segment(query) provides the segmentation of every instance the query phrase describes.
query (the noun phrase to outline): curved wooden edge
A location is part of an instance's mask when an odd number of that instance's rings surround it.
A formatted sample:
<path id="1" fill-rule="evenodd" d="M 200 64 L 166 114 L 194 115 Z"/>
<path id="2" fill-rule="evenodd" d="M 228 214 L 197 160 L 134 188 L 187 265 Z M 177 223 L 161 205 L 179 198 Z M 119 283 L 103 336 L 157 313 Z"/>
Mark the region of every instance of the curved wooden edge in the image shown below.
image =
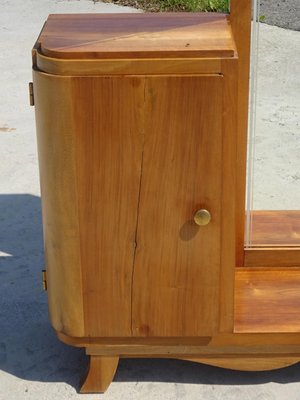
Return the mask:
<path id="1" fill-rule="evenodd" d="M 41 188 L 45 255 L 45 268 L 47 272 L 47 289 L 50 319 L 53 327 L 57 330 L 63 330 L 70 335 L 79 336 L 84 335 L 85 331 L 84 314 L 84 300 L 82 280 L 82 269 L 80 239 L 78 192 L 76 182 L 76 155 L 75 136 L 76 127 L 72 94 L 72 83 L 69 78 L 49 75 L 33 70 L 33 76 L 34 96 L 39 165 Z"/>
<path id="2" fill-rule="evenodd" d="M 197 358 L 179 358 L 183 360 L 195 362 L 223 368 L 232 370 L 245 371 L 266 371 L 278 369 L 290 366 L 295 364 L 300 361 L 299 355 L 297 356 L 287 356 L 277 357 L 279 356 L 271 357 L 261 357 L 257 356 L 253 357 L 248 357 L 242 356 L 223 358 L 222 356 L 214 358 L 207 358 L 203 357 Z"/>
<path id="3" fill-rule="evenodd" d="M 86 373 L 82 381 L 82 384 L 80 389 L 80 393 L 101 393 L 105 392 L 112 381 L 114 377 L 117 367 L 118 367 L 119 357 L 110 357 L 94 356 L 90 356 L 89 365 Z"/>
<path id="4" fill-rule="evenodd" d="M 112 75 L 127 74 L 133 75 L 158 74 L 182 74 L 186 73 L 191 74 L 203 74 L 201 73 L 217 74 L 221 73 L 221 58 L 198 58 L 184 59 L 180 58 L 164 59 L 155 58 L 151 59 L 63 59 L 48 57 L 36 51 L 34 53 L 34 67 L 38 68 L 39 70 L 53 75 L 74 76 Z"/>
<path id="5" fill-rule="evenodd" d="M 99 350 L 114 351 L 113 355 L 120 354 L 126 355 L 141 354 L 166 354 L 167 349 L 169 354 L 185 355 L 200 354 L 211 352 L 221 354 L 221 349 L 225 352 L 228 349 L 234 350 L 235 354 L 242 352 L 244 355 L 246 347 L 248 349 L 246 353 L 251 353 L 255 347 L 256 352 L 272 352 L 272 345 L 282 353 L 292 352 L 300 354 L 300 333 L 291 332 L 277 333 L 268 332 L 262 333 L 230 333 L 220 334 L 213 337 L 145 337 L 73 337 L 61 332 L 55 331 L 59 340 L 68 345 L 86 348 L 88 353 L 92 354 L 94 349 Z"/>

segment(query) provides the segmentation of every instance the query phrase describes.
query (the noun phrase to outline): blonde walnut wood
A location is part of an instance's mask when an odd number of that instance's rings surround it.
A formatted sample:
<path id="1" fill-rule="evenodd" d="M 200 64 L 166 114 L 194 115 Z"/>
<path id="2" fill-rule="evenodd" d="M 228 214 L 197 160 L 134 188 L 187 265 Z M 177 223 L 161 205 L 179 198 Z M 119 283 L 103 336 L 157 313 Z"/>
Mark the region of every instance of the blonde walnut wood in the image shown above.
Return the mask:
<path id="1" fill-rule="evenodd" d="M 56 331 L 56 333 L 59 339 L 66 344 L 79 347 L 86 347 L 88 355 L 98 350 L 100 352 L 94 354 L 101 354 L 100 351 L 109 351 L 113 354 L 121 354 L 125 355 L 136 354 L 195 354 L 208 353 L 215 347 L 227 352 L 230 347 L 234 352 L 251 353 L 256 352 L 256 354 L 263 353 L 295 353 L 300 354 L 300 337 L 299 333 L 291 333 L 287 332 L 283 333 L 236 333 L 238 332 L 216 334 L 212 337 L 109 337 L 104 338 L 98 337 L 91 338 L 85 337 L 72 337 Z"/>
<path id="2" fill-rule="evenodd" d="M 234 272 L 236 264 L 236 209 L 237 205 L 236 200 L 236 181 L 240 172 L 236 167 L 237 141 L 237 90 L 238 59 L 222 59 L 222 72 L 224 84 L 223 95 L 223 118 L 222 123 L 223 127 L 222 138 L 222 197 L 221 206 L 222 207 L 221 244 L 220 292 L 219 332 L 233 332 L 234 276 Z"/>
<path id="3" fill-rule="evenodd" d="M 244 266 L 247 267 L 276 267 L 280 266 L 289 268 L 297 266 L 300 267 L 300 249 L 297 248 L 266 247 L 268 248 L 250 248 L 245 250 Z"/>
<path id="4" fill-rule="evenodd" d="M 83 269 L 82 274 L 82 282 L 84 294 L 85 335 L 96 336 L 131 336 L 132 275 L 136 242 L 136 233 L 142 160 L 142 151 L 144 132 L 144 90 L 145 82 L 143 77 L 133 77 L 107 76 L 109 77 L 72 77 L 72 91 L 65 95 L 74 97 L 73 119 L 76 124 L 73 134 L 75 138 L 77 175 L 76 180 L 78 195 L 78 217 L 80 228 L 80 244 Z"/>
<path id="5" fill-rule="evenodd" d="M 266 210 L 256 211 L 256 210 L 251 213 L 252 220 L 251 241 L 251 245 L 264 247 L 271 246 L 284 246 L 288 247 L 297 246 L 300 248 L 300 210 L 274 210 L 270 211 Z"/>
<path id="6" fill-rule="evenodd" d="M 146 100 L 144 146 L 137 237 L 137 245 L 133 278 L 133 336 L 179 336 L 210 335 L 218 330 L 219 318 L 219 290 L 221 222 L 222 148 L 222 128 L 223 76 L 187 76 L 169 77 L 146 77 L 145 96 Z M 210 224 L 204 227 L 197 226 L 193 220 L 194 212 L 200 208 L 206 208 L 210 210 L 212 217 Z M 227 242 L 231 239 L 228 233 Z"/>
<path id="7" fill-rule="evenodd" d="M 118 357 L 95 356 L 90 356 L 90 358 L 87 373 L 83 380 L 82 385 L 79 392 L 85 394 L 90 393 L 98 393 L 105 392 L 113 379 L 118 365 L 119 359 Z"/>
<path id="8" fill-rule="evenodd" d="M 236 273 L 235 310 L 235 321 L 234 328 L 235 332 L 282 332 L 300 332 L 300 321 L 299 317 L 300 307 L 300 268 L 273 268 L 269 269 L 239 268 Z"/>
<path id="9" fill-rule="evenodd" d="M 38 40 L 38 44 L 43 54 L 51 57 L 62 58 L 138 58 L 169 57 L 173 58 L 180 57 L 232 57 L 236 51 L 227 15 L 210 13 L 195 13 L 125 14 L 121 14 L 88 14 L 50 15 Z"/>
<path id="10" fill-rule="evenodd" d="M 275 267 L 277 266 L 286 267 L 300 266 L 300 212 L 295 210 L 284 210 L 268 211 L 264 210 L 262 211 L 252 211 L 252 216 L 251 239 L 252 247 L 245 249 L 244 267 Z"/>
<path id="11" fill-rule="evenodd" d="M 169 59 L 161 58 L 133 59 L 64 59 L 48 57 L 35 50 L 35 60 L 34 62 L 38 69 L 51 74 L 62 75 L 83 76 L 128 74 L 133 75 L 156 74 L 197 74 L 201 73 L 206 74 L 212 74 L 221 73 L 221 62 L 219 58 L 173 58 Z"/>
<path id="12" fill-rule="evenodd" d="M 211 14 L 63 15 L 50 17 L 33 51 L 33 65 L 55 75 L 34 72 L 34 85 L 43 205 L 43 216 L 51 321 L 61 341 L 84 348 L 91 357 L 90 368 L 81 392 L 103 392 L 112 380 L 120 357 L 172 357 L 242 370 L 266 370 L 293 364 L 300 359 L 299 289 L 300 285 L 300 268 L 294 267 L 297 263 L 298 229 L 295 215 L 255 214 L 254 248 L 244 251 L 244 204 L 249 72 L 249 58 L 251 9 L 249 0 L 231 0 L 231 16 Z M 199 208 L 210 209 L 212 222 L 204 227 L 197 227 L 191 220 Z M 269 240 L 274 224 L 282 227 L 281 232 Z M 269 245 L 282 246 L 267 251 Z M 252 267 L 235 269 L 235 265 Z M 259 261 L 262 268 L 253 268 Z M 283 264 L 275 269 L 276 262 Z M 295 248 L 283 248 L 287 244 Z"/>
<path id="13" fill-rule="evenodd" d="M 76 129 L 73 116 L 73 103 L 71 79 L 52 76 L 34 71 L 33 75 L 39 160 L 42 201 L 45 258 L 47 273 L 48 295 L 50 317 L 53 327 L 57 330 L 73 336 L 84 336 L 84 301 L 80 245 L 80 237 L 78 201 L 78 193 L 76 185 L 76 173 L 75 135 Z"/>

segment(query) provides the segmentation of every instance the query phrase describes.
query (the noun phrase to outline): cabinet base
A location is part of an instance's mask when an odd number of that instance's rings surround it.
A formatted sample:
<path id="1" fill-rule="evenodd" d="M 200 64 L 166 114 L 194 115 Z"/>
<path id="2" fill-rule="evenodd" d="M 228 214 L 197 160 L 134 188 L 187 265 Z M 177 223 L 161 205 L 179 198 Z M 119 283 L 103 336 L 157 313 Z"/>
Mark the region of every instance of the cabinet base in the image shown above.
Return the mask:
<path id="1" fill-rule="evenodd" d="M 67 344 L 86 349 L 86 354 L 90 356 L 90 365 L 80 392 L 85 393 L 97 393 L 105 391 L 113 379 L 118 365 L 119 358 L 164 358 L 185 360 L 234 370 L 247 371 L 262 371 L 273 370 L 289 366 L 300 362 L 300 333 L 224 333 L 211 337 L 177 338 L 139 338 L 135 337 L 127 338 L 111 338 L 71 337 L 60 332 L 56 332 L 60 340 Z"/>
<path id="2" fill-rule="evenodd" d="M 300 361 L 299 355 L 295 356 L 253 356 L 235 355 L 222 355 L 215 357 L 199 357 L 195 358 L 191 357 L 183 357 L 161 356 L 157 355 L 158 358 L 173 358 L 210 365 L 233 370 L 248 371 L 260 371 L 273 370 L 289 366 L 295 364 Z M 110 357 L 95 355 L 91 355 L 87 372 L 83 378 L 80 393 L 102 393 L 106 391 L 113 379 L 119 363 L 119 357 Z"/>
<path id="3" fill-rule="evenodd" d="M 89 365 L 86 373 L 83 378 L 80 390 L 80 393 L 101 393 L 106 391 L 113 379 L 119 362 L 119 357 L 90 356 Z"/>

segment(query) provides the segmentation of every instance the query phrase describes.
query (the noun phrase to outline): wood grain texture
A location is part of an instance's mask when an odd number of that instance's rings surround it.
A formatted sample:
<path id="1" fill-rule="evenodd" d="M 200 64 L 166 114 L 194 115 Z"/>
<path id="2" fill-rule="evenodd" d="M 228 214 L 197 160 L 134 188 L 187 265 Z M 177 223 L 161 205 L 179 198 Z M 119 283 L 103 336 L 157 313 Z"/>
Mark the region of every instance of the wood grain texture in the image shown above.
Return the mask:
<path id="1" fill-rule="evenodd" d="M 245 249 L 244 266 L 245 267 L 286 267 L 290 268 L 296 266 L 300 266 L 300 248 L 270 247 L 264 248 L 251 248 Z"/>
<path id="2" fill-rule="evenodd" d="M 109 357 L 118 356 L 121 358 L 137 358 L 141 357 L 150 358 L 183 358 L 187 359 L 205 357 L 205 358 L 242 357 L 248 358 L 253 357 L 288 357 L 292 356 L 296 358 L 300 361 L 300 345 L 289 345 L 279 346 L 274 343 L 264 343 L 264 345 L 258 346 L 251 345 L 251 340 L 247 342 L 245 337 L 243 341 L 243 346 L 216 346 L 212 345 L 206 346 L 199 346 L 189 343 L 185 345 L 173 345 L 166 344 L 158 346 L 154 344 L 142 345 L 130 344 L 132 345 L 99 345 L 95 346 L 91 345 L 86 348 L 86 354 Z M 250 338 L 254 335 L 251 333 Z M 244 332 L 242 335 L 246 335 Z M 266 342 L 266 336 L 264 342 Z"/>
<path id="3" fill-rule="evenodd" d="M 127 356 L 135 354 L 159 354 L 164 355 L 171 354 L 175 355 L 184 354 L 210 354 L 212 348 L 214 349 L 212 353 L 218 351 L 220 355 L 222 352 L 226 353 L 281 354 L 300 354 L 300 334 L 287 332 L 281 333 L 246 333 L 239 333 L 235 332 L 229 333 L 217 333 L 212 337 L 192 336 L 194 337 L 89 337 L 72 337 L 56 331 L 56 334 L 63 343 L 78 347 L 86 347 L 87 354 L 102 354 L 101 351 L 110 351 L 110 354 L 117 354 Z"/>
<path id="4" fill-rule="evenodd" d="M 220 332 L 233 332 L 234 310 L 234 289 L 236 258 L 236 217 L 237 213 L 236 194 L 236 186 L 237 176 L 240 172 L 236 167 L 237 151 L 237 88 L 238 59 L 222 59 L 222 71 L 224 83 L 223 98 L 223 126 L 222 139 L 223 143 L 222 150 L 222 200 L 221 251 L 222 268 L 220 270 L 220 324 L 219 328 Z M 244 207 L 240 211 L 244 216 Z"/>
<path id="5" fill-rule="evenodd" d="M 63 78 L 48 75 L 34 71 L 33 75 L 39 162 L 41 188 L 45 257 L 48 286 L 48 297 L 50 317 L 53 327 L 63 333 L 75 336 L 84 336 L 84 323 L 83 294 L 80 255 L 80 240 L 78 218 L 78 210 L 76 180 L 76 157 L 75 153 L 74 120 L 72 111 L 73 103 L 71 92 L 71 79 Z"/>
<path id="6" fill-rule="evenodd" d="M 300 268 L 286 269 L 288 268 L 265 269 L 243 268 L 237 270 L 236 275 L 235 314 L 235 332 L 300 332 L 300 320 L 299 316 L 300 310 Z"/>
<path id="7" fill-rule="evenodd" d="M 146 79 L 145 143 L 144 147 L 143 164 L 133 288 L 133 336 L 177 336 L 210 335 L 218 329 L 219 317 L 219 289 L 221 212 L 222 110 L 222 92 L 223 78 L 219 76 L 192 76 L 188 77 L 150 77 Z M 198 227 L 193 221 L 194 214 L 198 208 L 207 208 L 212 213 L 212 222 L 205 227 Z"/>
<path id="8" fill-rule="evenodd" d="M 244 212 L 242 215 L 241 210 L 245 210 L 246 175 L 247 155 L 247 142 L 249 102 L 249 82 L 250 60 L 251 15 L 251 0 L 230 0 L 230 21 L 234 38 L 236 44 L 238 56 L 238 91 L 237 146 L 238 151 L 237 162 L 237 170 L 238 172 L 236 184 L 236 226 L 237 260 L 237 265 L 243 265 L 244 261 L 244 243 L 245 221 Z"/>
<path id="9" fill-rule="evenodd" d="M 119 361 L 119 357 L 108 357 L 94 356 L 90 356 L 90 358 L 87 372 L 79 392 L 84 394 L 91 393 L 101 393 L 105 392 L 112 381 L 114 377 Z"/>
<path id="10" fill-rule="evenodd" d="M 151 13 L 127 14 L 72 14 L 50 15 L 38 40 L 38 44 L 42 54 L 53 57 L 64 58 L 133 58 L 174 57 L 232 57 L 235 51 L 235 47 L 227 15 L 211 13 L 169 13 L 155 14 Z"/>
<path id="11" fill-rule="evenodd" d="M 288 210 L 264 211 L 252 211 L 252 225 L 251 242 L 253 247 L 245 249 L 244 267 L 287 267 L 300 266 L 300 212 Z"/>
<path id="12" fill-rule="evenodd" d="M 158 74 L 214 74 L 221 73 L 221 59 L 215 58 L 167 58 L 129 59 L 66 59 L 49 57 L 45 56 L 38 52 L 35 52 L 33 62 L 39 70 L 52 74 L 63 75 L 82 76 L 105 75 L 116 75 L 120 74 L 141 75 L 149 74 L 153 75 Z"/>
<path id="13" fill-rule="evenodd" d="M 269 246 L 283 246 L 290 247 L 295 246 L 300 247 L 300 211 L 296 210 L 273 210 L 271 211 L 264 210 L 260 211 L 252 211 L 252 221 L 251 244 L 253 246 L 260 246 L 264 247 Z"/>
<path id="14" fill-rule="evenodd" d="M 74 107 L 74 117 L 76 121 L 76 155 L 77 173 L 76 180 L 78 191 L 81 257 L 83 268 L 84 312 L 86 334 L 92 336 L 131 336 L 131 312 L 132 274 L 136 241 L 136 229 L 142 157 L 144 110 L 144 79 L 136 77 L 86 77 L 72 79 L 72 96 L 76 101 Z"/>

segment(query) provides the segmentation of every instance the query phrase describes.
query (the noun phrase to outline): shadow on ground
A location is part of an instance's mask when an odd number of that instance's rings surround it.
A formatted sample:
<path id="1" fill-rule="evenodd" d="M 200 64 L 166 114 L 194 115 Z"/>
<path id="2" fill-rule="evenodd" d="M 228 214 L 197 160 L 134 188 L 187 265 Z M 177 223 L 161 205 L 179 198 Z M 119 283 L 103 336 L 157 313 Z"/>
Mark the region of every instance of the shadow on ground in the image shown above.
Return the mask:
<path id="1" fill-rule="evenodd" d="M 0 195 L 0 250 L 2 254 L 0 262 L 0 368 L 6 372 L 25 380 L 45 382 L 65 382 L 78 389 L 79 381 L 87 365 L 87 360 L 83 350 L 70 347 L 59 342 L 49 324 L 47 308 L 47 298 L 41 287 L 41 272 L 43 265 L 43 255 L 40 198 L 35 195 Z M 115 381 L 121 382 L 168 382 L 222 385 L 252 385 L 270 382 L 287 383 L 299 381 L 300 371 L 300 364 L 282 370 L 255 373 L 231 371 L 180 360 L 148 359 L 125 359 L 120 362 Z"/>

